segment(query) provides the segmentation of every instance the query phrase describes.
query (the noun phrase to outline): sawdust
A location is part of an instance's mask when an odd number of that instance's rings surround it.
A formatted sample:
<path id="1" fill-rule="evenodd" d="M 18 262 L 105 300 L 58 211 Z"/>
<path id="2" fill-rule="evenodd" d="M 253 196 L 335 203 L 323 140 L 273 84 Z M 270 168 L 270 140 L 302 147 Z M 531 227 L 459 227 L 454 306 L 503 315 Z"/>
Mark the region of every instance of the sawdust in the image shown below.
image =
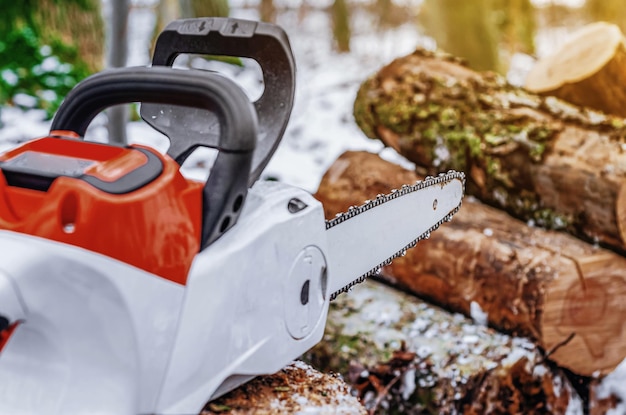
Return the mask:
<path id="1" fill-rule="evenodd" d="M 200 415 L 219 414 L 239 415 L 244 414 L 333 414 L 360 415 L 366 413 L 364 407 L 359 403 L 358 399 L 350 394 L 349 388 L 338 375 L 321 373 L 301 361 L 295 361 L 274 375 L 261 376 L 207 405 Z"/>

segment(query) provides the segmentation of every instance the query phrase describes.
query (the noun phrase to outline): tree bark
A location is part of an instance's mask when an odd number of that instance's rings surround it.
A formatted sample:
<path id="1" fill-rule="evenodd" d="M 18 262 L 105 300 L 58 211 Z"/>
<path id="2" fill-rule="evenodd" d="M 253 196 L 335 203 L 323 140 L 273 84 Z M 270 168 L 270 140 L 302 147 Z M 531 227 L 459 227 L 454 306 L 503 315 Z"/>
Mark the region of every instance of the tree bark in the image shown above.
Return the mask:
<path id="1" fill-rule="evenodd" d="M 362 84 L 356 98 L 354 109 L 355 119 L 367 136 L 381 140 L 421 167 L 420 172 L 431 174 L 451 168 L 467 172 L 467 192 L 487 203 L 504 209 L 521 219 L 549 228 L 564 229 L 581 237 L 608 245 L 626 253 L 626 130 L 623 119 L 583 110 L 552 97 L 539 97 L 509 85 L 500 77 L 492 73 L 478 73 L 467 68 L 457 59 L 448 55 L 419 50 L 411 55 L 395 60 Z"/>
<path id="2" fill-rule="evenodd" d="M 207 404 L 200 415 L 221 414 L 237 415 L 250 414 L 266 415 L 275 414 L 314 413 L 333 413 L 351 415 L 363 415 L 367 412 L 355 397 L 351 396 L 348 385 L 336 375 L 321 373 L 304 363 L 297 361 L 287 366 L 276 374 L 258 377 L 223 396 Z"/>
<path id="3" fill-rule="evenodd" d="M 626 92 L 615 86 L 626 84 L 626 48 L 623 35 L 618 26 L 603 22 L 597 22 L 584 27 L 572 35 L 568 41 L 555 53 L 539 60 L 530 71 L 525 86 L 529 91 L 545 95 L 552 95 L 575 104 L 626 118 Z"/>
<path id="4" fill-rule="evenodd" d="M 567 234 L 530 227 L 498 210 L 467 198 L 451 222 L 443 225 L 426 240 L 384 269 L 383 274 L 391 281 L 450 310 L 471 314 L 473 308 L 486 313 L 489 324 L 508 333 L 531 338 L 548 353 L 551 360 L 577 374 L 589 376 L 595 373 L 608 373 L 626 358 L 626 307 L 622 300 L 626 294 L 626 259 L 610 251 L 592 246 Z M 323 178 L 316 196 L 324 205 L 327 217 L 332 218 L 335 214 L 376 195 L 415 181 L 419 178 L 413 172 L 382 160 L 374 154 L 348 152 L 339 158 Z"/>
<path id="5" fill-rule="evenodd" d="M 545 361 L 540 350 L 527 340 L 503 335 L 459 315 L 447 312 L 394 289 L 373 281 L 368 281 L 355 287 L 350 293 L 341 295 L 331 304 L 324 340 L 303 357 L 322 370 L 338 372 L 351 384 L 370 413 L 385 414 L 505 414 L 538 413 L 565 414 L 568 406 L 580 408 L 580 401 L 570 382 L 563 372 Z"/>

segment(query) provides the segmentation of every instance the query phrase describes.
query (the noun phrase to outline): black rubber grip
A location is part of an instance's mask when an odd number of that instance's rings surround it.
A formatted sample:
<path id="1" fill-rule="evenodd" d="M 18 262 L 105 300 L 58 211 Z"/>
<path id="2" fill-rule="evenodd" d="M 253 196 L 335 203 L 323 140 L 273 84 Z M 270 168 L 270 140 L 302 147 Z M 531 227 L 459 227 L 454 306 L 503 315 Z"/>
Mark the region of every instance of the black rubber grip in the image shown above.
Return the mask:
<path id="1" fill-rule="evenodd" d="M 257 120 L 252 106 L 243 92 L 235 83 L 223 77 L 214 74 L 155 67 L 156 68 L 134 67 L 103 71 L 88 78 L 77 85 L 66 97 L 54 118 L 51 130 L 69 130 L 83 136 L 94 117 L 106 108 L 119 104 L 134 102 L 168 103 L 184 106 L 206 109 L 216 113 L 220 121 L 221 132 L 218 150 L 247 151 L 254 150 L 256 143 Z"/>
<path id="2" fill-rule="evenodd" d="M 92 119 L 104 109 L 114 105 L 132 102 L 168 103 L 210 110 L 217 115 L 220 123 L 220 137 L 218 145 L 209 145 L 218 149 L 219 153 L 203 191 L 203 218 L 201 247 L 205 248 L 235 224 L 240 212 L 240 207 L 247 193 L 247 184 L 258 132 L 256 112 L 243 91 L 231 81 L 219 75 L 159 67 L 152 68 L 139 67 L 108 70 L 92 76 L 81 82 L 69 93 L 59 109 L 53 121 L 51 130 L 71 130 L 83 137 Z"/>

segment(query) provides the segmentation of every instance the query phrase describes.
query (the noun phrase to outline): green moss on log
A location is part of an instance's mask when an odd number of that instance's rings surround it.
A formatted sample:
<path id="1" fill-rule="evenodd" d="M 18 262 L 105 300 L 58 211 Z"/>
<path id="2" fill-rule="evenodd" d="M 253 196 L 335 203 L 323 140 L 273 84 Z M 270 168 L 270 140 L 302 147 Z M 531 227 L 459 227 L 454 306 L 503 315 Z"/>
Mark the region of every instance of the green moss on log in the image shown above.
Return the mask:
<path id="1" fill-rule="evenodd" d="M 485 165 L 500 153 L 509 153 L 518 148 L 526 149 L 528 156 L 534 160 L 539 160 L 546 147 L 546 141 L 559 129 L 557 125 L 551 125 L 520 114 L 507 114 L 499 111 L 511 106 L 511 100 L 501 93 L 515 93 L 518 99 L 532 99 L 519 90 L 508 88 L 503 89 L 502 80 L 495 75 L 482 79 L 480 83 L 461 80 L 451 82 L 438 77 L 431 78 L 425 70 L 414 73 L 407 71 L 397 80 L 383 79 L 390 84 L 379 85 L 380 77 L 372 77 L 361 86 L 355 103 L 354 112 L 358 124 L 369 137 L 378 138 L 375 127 L 383 125 L 404 139 L 426 141 L 430 149 L 430 162 L 445 168 L 459 167 L 455 162 L 439 157 L 437 150 L 442 144 L 470 157 L 473 164 Z M 494 90 L 500 95 L 493 95 Z"/>
<path id="2" fill-rule="evenodd" d="M 467 191 L 488 203 L 505 209 L 520 217 L 547 228 L 556 229 L 573 227 L 574 216 L 555 211 L 549 206 L 543 206 L 541 196 L 534 192 L 533 178 L 529 173 L 530 166 L 542 163 L 546 155 L 551 152 L 555 137 L 563 131 L 564 123 L 577 124 L 604 134 L 610 139 L 624 140 L 625 134 L 623 120 L 571 106 L 554 98 L 542 98 L 510 85 L 499 75 L 492 73 L 477 73 L 461 65 L 459 60 L 441 53 L 420 50 L 413 54 L 396 60 L 382 69 L 360 86 L 354 105 L 354 115 L 357 123 L 368 137 L 378 139 L 395 148 L 429 174 L 449 169 L 468 172 Z"/>

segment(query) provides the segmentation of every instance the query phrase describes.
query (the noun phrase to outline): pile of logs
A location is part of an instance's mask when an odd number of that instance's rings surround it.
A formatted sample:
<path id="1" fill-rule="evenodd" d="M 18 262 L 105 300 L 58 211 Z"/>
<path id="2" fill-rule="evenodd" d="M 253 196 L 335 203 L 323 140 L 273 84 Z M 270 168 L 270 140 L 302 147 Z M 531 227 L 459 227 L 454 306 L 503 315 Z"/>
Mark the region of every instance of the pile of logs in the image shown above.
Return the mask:
<path id="1" fill-rule="evenodd" d="M 417 165 L 417 172 L 408 171 L 365 152 L 346 152 L 325 174 L 316 196 L 324 205 L 327 217 L 426 175 L 452 169 L 467 172 L 466 197 L 458 214 L 427 239 L 383 270 L 383 279 L 447 310 L 472 316 L 507 335 L 527 339 L 533 344 L 522 353 L 499 345 L 502 355 L 467 354 L 427 363 L 415 343 L 430 344 L 421 330 L 396 335 L 396 349 L 367 347 L 352 355 L 345 346 L 340 353 L 325 352 L 320 345 L 309 358 L 324 368 L 338 370 L 351 380 L 369 408 L 384 406 L 409 413 L 397 402 L 411 402 L 412 412 L 484 413 L 489 404 L 498 413 L 535 412 L 564 413 L 576 395 L 583 398 L 585 413 L 601 413 L 616 404 L 615 397 L 595 397 L 594 384 L 626 358 L 626 202 L 626 122 L 615 108 L 593 101 L 588 108 L 569 104 L 552 95 L 599 98 L 602 94 L 626 108 L 620 87 L 625 72 L 623 36 L 611 25 L 599 24 L 585 29 L 583 46 L 606 49 L 590 55 L 591 60 L 559 79 L 549 70 L 566 64 L 541 63 L 529 81 L 541 95 L 511 86 L 495 74 L 474 72 L 453 56 L 420 50 L 390 63 L 361 85 L 353 108 L 357 123 L 369 137 L 381 140 Z M 328 340 L 356 342 L 350 335 L 374 342 L 377 334 L 351 334 L 345 327 L 351 318 L 333 307 L 329 319 L 337 318 L 336 329 L 329 321 Z M 501 334 L 456 321 L 452 317 L 445 326 L 461 337 L 479 332 L 476 349 L 484 351 Z M 427 391 L 406 393 L 406 376 L 432 379 Z M 455 387 L 441 386 L 468 364 L 476 368 Z M 599 85 L 607 90 L 589 94 L 590 85 Z M 383 350 L 384 354 L 368 355 L 369 350 Z M 458 371 L 444 374 L 448 364 Z M 361 306 L 341 305 L 356 312 Z M 425 319 L 430 311 L 413 316 Z M 562 60 L 573 66 L 571 55 Z M 428 319 L 429 327 L 440 323 Z"/>
<path id="2" fill-rule="evenodd" d="M 610 251 L 589 245 L 569 234 L 533 227 L 471 197 L 467 197 L 453 219 L 383 270 L 381 277 L 389 284 L 412 293 L 445 309 L 445 312 L 423 302 L 420 311 L 383 329 L 371 323 L 361 305 L 350 306 L 367 288 L 358 285 L 349 295 L 341 296 L 332 304 L 325 340 L 307 357 L 316 367 L 341 373 L 349 380 L 351 360 L 367 368 L 377 367 L 404 340 L 413 354 L 426 344 L 446 356 L 431 355 L 420 376 L 435 379 L 421 395 L 431 397 L 428 402 L 420 401 L 413 413 L 424 413 L 426 407 L 434 410 L 428 413 L 530 413 L 543 408 L 549 413 L 566 413 L 568 407 L 578 405 L 581 393 L 587 406 L 597 408 L 591 413 L 600 414 L 614 403 L 614 398 L 593 395 L 598 373 L 610 371 L 626 357 L 625 333 L 621 329 L 624 319 L 619 297 L 624 290 L 621 279 L 626 276 L 626 259 Z M 336 161 L 323 178 L 316 196 L 323 202 L 327 219 L 378 194 L 420 179 L 417 174 L 366 152 L 346 152 Z M 396 304 L 405 314 L 410 301 L 395 289 L 396 300 L 381 302 L 371 293 L 370 308 L 384 314 L 385 304 Z M 389 395 L 391 407 L 408 414 L 406 405 L 418 403 L 400 399 L 401 390 L 391 389 Z M 420 318 L 426 328 L 438 327 L 436 334 L 425 335 L 412 329 Z M 465 381 L 449 383 L 458 370 L 465 373 Z M 456 311 L 476 319 L 476 324 L 455 316 Z M 468 333 L 472 335 L 472 348 L 462 347 Z M 353 350 L 344 346 L 356 342 L 362 346 Z M 485 323 L 503 333 L 486 330 Z M 403 331 L 401 338 L 390 330 Z M 444 340 L 433 346 L 433 339 Z M 374 335 L 385 340 L 372 341 Z"/>
<path id="3" fill-rule="evenodd" d="M 378 282 L 369 281 L 354 288 L 350 295 L 341 295 L 331 304 L 324 340 L 302 358 L 321 371 L 340 373 L 343 378 L 321 373 L 299 361 L 276 374 L 261 377 L 208 404 L 202 414 L 285 413 L 333 413 L 474 414 L 497 413 L 603 414 L 623 403 L 599 386 L 603 376 L 612 372 L 626 357 L 626 152 L 626 119 L 626 88 L 626 50 L 622 33 L 614 26 L 599 22 L 583 29 L 560 52 L 539 62 L 528 77 L 526 89 L 512 87 L 496 74 L 475 72 L 454 56 L 421 50 L 395 60 L 362 84 L 354 105 L 355 120 L 368 137 L 380 140 L 415 164 L 413 172 L 366 152 L 346 152 L 327 171 L 316 194 L 328 219 L 356 204 L 438 172 L 453 169 L 466 172 L 466 196 L 458 213 L 428 238 L 383 269 Z"/>

